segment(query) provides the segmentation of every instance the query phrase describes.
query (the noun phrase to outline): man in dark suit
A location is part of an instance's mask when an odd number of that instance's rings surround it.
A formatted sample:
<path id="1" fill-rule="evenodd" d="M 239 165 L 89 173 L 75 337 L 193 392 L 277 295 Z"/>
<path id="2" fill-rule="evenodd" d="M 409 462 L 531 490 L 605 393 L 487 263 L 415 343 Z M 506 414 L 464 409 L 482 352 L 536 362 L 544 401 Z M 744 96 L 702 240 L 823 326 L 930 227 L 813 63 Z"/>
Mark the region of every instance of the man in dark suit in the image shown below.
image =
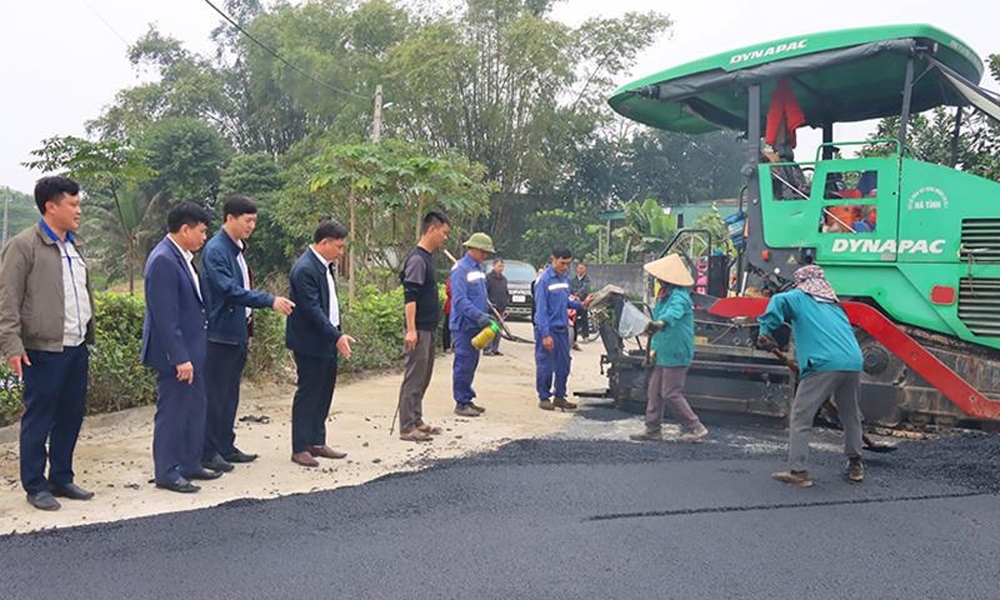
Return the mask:
<path id="1" fill-rule="evenodd" d="M 325 422 L 328 416 L 337 376 L 338 354 L 348 360 L 351 356 L 351 344 L 356 340 L 340 331 L 340 313 L 335 284 L 335 263 L 343 254 L 349 230 L 335 221 L 324 221 L 314 233 L 314 243 L 305 251 L 292 268 L 290 275 L 291 292 L 290 297 L 296 308 L 288 318 L 286 328 L 286 346 L 292 351 L 297 371 L 297 389 L 293 400 L 292 419 L 292 461 L 304 467 L 318 467 L 315 457 L 338 459 L 346 457 L 346 453 L 334 450 L 326 445 Z"/>
<path id="2" fill-rule="evenodd" d="M 217 234 L 208 241 L 202 254 L 201 286 L 208 315 L 208 346 L 205 368 L 211 375 L 206 384 L 208 402 L 202 465 L 212 470 L 227 472 L 233 470 L 233 463 L 248 463 L 256 459 L 258 455 L 245 453 L 235 446 L 234 426 L 239 403 L 240 383 L 248 352 L 249 339 L 252 334 L 252 309 L 270 307 L 286 315 L 290 314 L 294 305 L 286 298 L 253 289 L 252 274 L 245 259 L 246 241 L 255 229 L 257 218 L 257 205 L 248 197 L 235 195 L 228 198 L 223 205 L 224 223 Z"/>
<path id="3" fill-rule="evenodd" d="M 153 452 L 156 487 L 182 493 L 198 492 L 200 488 L 189 480 L 217 479 L 222 473 L 203 468 L 201 462 L 206 413 L 205 383 L 206 379 L 207 318 L 198 276 L 193 264 L 193 254 L 205 243 L 209 213 L 191 202 L 182 202 L 168 213 L 168 233 L 150 253 L 144 269 L 146 306 L 141 354 L 143 363 L 157 371 L 157 407 L 154 423 Z"/>

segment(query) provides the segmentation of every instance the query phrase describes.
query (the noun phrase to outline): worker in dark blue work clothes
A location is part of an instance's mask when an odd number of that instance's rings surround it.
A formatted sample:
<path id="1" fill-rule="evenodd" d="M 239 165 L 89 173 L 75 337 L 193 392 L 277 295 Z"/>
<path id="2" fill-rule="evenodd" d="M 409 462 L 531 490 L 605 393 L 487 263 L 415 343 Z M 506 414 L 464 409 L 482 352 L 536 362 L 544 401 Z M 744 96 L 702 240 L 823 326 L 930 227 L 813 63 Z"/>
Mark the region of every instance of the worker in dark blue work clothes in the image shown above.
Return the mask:
<path id="1" fill-rule="evenodd" d="M 570 371 L 570 343 L 568 325 L 568 311 L 570 307 L 580 311 L 588 305 L 571 299 L 571 290 L 568 276 L 572 255 L 568 249 L 558 248 L 553 251 L 550 263 L 535 283 L 534 303 L 535 307 L 534 315 L 536 374 L 536 384 L 539 400 L 539 408 L 550 411 L 559 408 L 563 410 L 573 410 L 577 405 L 566 400 L 568 376 Z"/>
<path id="2" fill-rule="evenodd" d="M 453 394 L 456 404 L 455 413 L 461 416 L 476 417 L 486 410 L 482 407 L 473 402 L 476 395 L 472 385 L 480 357 L 479 350 L 473 347 L 472 340 L 482 329 L 491 325 L 492 320 L 489 313 L 486 274 L 482 263 L 496 251 L 492 240 L 486 233 L 474 233 L 464 244 L 467 254 L 457 262 L 450 275 L 452 300 L 449 324 L 452 336 L 454 353 L 453 374 Z"/>

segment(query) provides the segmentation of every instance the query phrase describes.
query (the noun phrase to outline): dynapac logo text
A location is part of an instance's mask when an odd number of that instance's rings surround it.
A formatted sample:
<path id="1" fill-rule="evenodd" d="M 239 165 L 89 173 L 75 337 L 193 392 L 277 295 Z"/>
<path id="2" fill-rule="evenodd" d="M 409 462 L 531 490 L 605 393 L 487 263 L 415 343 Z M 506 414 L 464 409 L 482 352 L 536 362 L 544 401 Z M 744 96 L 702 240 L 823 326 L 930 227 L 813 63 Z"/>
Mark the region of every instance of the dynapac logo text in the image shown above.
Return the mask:
<path id="1" fill-rule="evenodd" d="M 732 64 L 756 60 L 793 51 L 805 49 L 808 41 L 806 38 L 798 41 L 785 43 L 753 51 L 741 53 L 731 56 L 729 63 Z"/>
<path id="2" fill-rule="evenodd" d="M 839 253 L 849 252 L 854 253 L 899 254 L 944 254 L 945 239 L 931 240 L 897 240 L 891 239 L 887 240 L 873 239 L 835 239 L 832 248 L 832 252 Z"/>

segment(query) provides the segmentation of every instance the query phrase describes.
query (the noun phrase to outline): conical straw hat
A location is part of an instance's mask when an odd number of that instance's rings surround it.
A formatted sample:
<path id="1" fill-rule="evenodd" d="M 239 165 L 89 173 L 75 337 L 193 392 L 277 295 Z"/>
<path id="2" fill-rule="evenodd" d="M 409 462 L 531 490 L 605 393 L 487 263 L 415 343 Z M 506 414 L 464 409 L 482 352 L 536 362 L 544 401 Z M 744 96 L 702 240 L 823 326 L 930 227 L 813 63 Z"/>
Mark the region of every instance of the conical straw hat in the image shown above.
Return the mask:
<path id="1" fill-rule="evenodd" d="M 645 264 L 643 269 L 652 276 L 662 281 L 679 286 L 686 287 L 693 286 L 695 282 L 689 270 L 681 257 L 677 254 L 671 254 L 665 257 Z"/>

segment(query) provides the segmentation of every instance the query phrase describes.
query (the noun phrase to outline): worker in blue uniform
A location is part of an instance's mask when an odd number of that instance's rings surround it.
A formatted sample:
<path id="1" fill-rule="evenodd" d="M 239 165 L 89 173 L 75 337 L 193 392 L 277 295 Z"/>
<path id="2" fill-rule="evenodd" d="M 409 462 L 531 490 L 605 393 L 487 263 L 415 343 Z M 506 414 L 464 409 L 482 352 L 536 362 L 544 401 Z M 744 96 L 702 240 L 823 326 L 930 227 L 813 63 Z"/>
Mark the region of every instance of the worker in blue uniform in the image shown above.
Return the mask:
<path id="1" fill-rule="evenodd" d="M 489 313 L 486 273 L 482 263 L 496 252 L 492 239 L 486 233 L 474 233 L 464 244 L 467 250 L 466 255 L 456 263 L 449 278 L 452 295 L 449 327 L 452 335 L 454 355 L 453 372 L 453 396 L 456 403 L 455 413 L 461 416 L 476 417 L 486 410 L 474 402 L 476 394 L 472 387 L 473 381 L 480 357 L 479 350 L 473 347 L 472 340 L 483 328 L 491 325 L 492 320 Z"/>
<path id="2" fill-rule="evenodd" d="M 534 318 L 536 373 L 536 387 L 539 399 L 539 408 L 550 411 L 556 409 L 573 410 L 577 405 L 567 400 L 567 382 L 570 370 L 570 344 L 568 324 L 568 308 L 582 310 L 587 304 L 570 299 L 571 292 L 568 274 L 572 258 L 571 252 L 565 248 L 558 248 L 552 251 L 551 261 L 535 283 L 534 306 Z"/>

